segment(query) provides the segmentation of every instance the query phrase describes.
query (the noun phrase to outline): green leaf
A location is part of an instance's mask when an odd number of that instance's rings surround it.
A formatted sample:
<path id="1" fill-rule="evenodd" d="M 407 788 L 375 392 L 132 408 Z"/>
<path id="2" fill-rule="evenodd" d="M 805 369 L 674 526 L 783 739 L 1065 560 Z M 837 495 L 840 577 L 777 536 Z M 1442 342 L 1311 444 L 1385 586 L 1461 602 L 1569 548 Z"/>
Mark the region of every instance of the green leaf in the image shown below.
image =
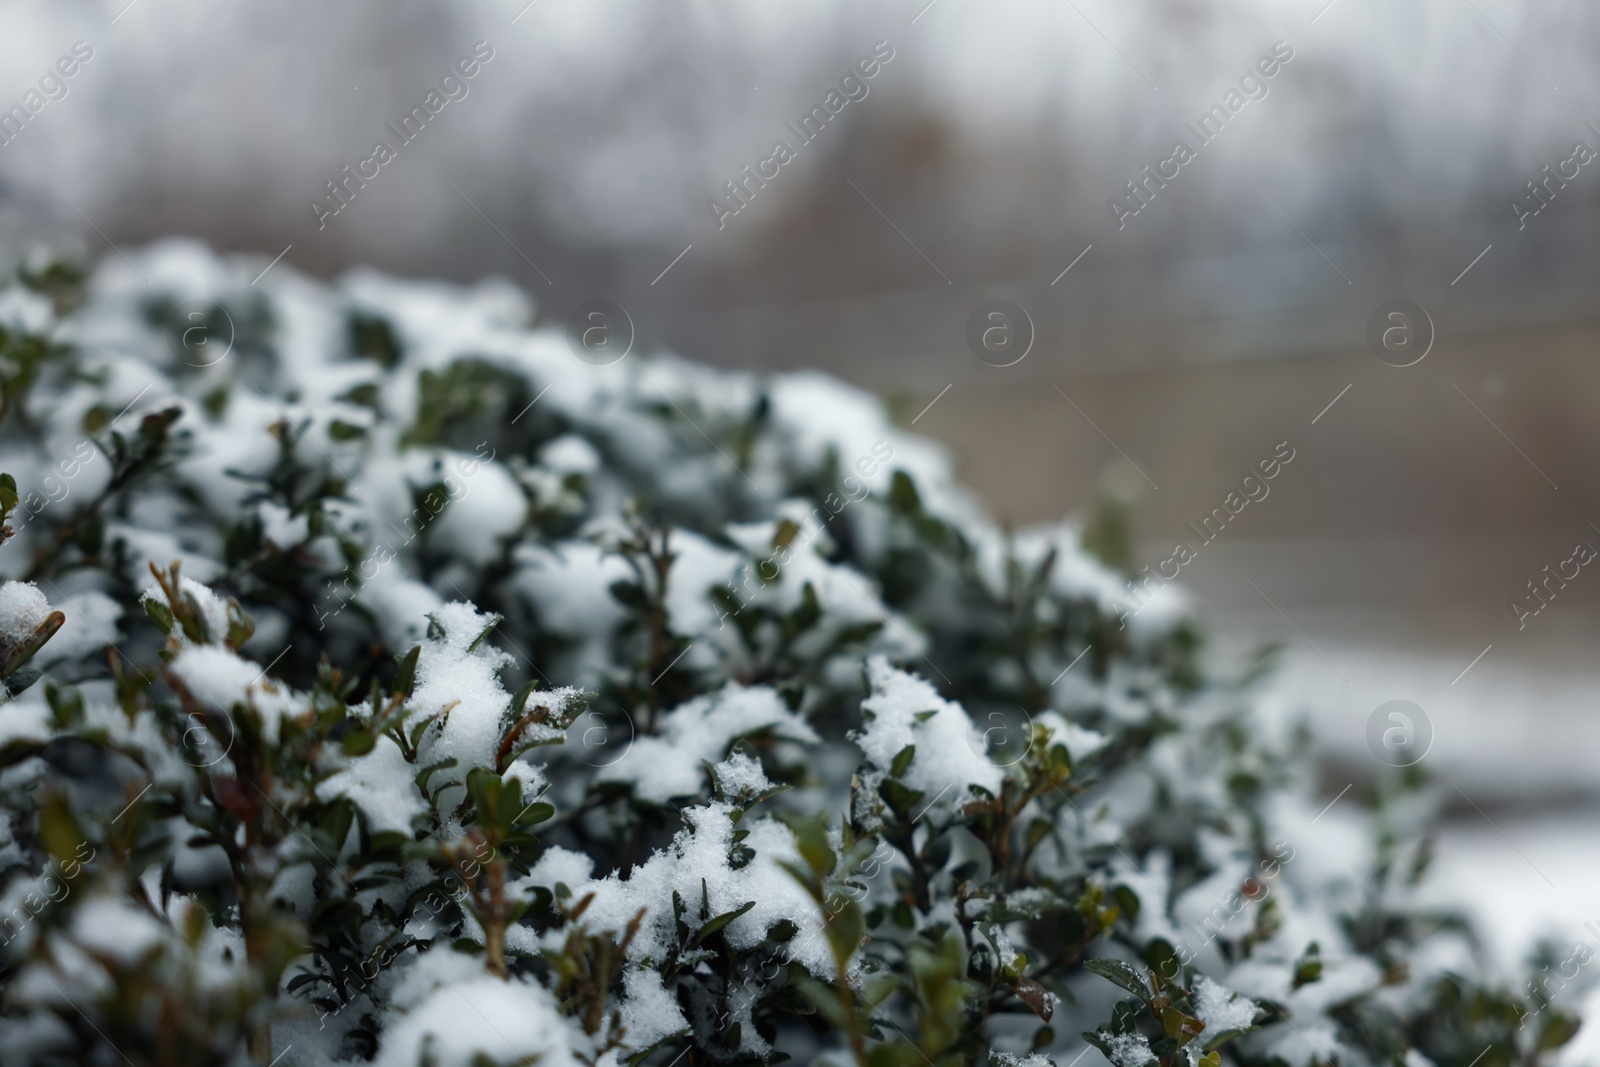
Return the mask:
<path id="1" fill-rule="evenodd" d="M 555 806 L 546 802 L 536 802 L 529 805 L 520 813 L 516 817 L 518 824 L 536 824 L 547 820 L 555 814 Z"/>
<path id="2" fill-rule="evenodd" d="M 355 819 L 355 806 L 346 799 L 342 798 L 337 802 L 330 804 L 319 822 L 320 828 L 336 846 L 343 844 Z"/>
<path id="3" fill-rule="evenodd" d="M 227 603 L 228 634 L 227 641 L 230 648 L 237 649 L 243 646 L 255 632 L 255 623 L 252 617 L 245 613 L 236 600 L 230 598 Z"/>
<path id="4" fill-rule="evenodd" d="M 338 932 L 352 933 L 359 930 L 363 914 L 360 905 L 351 900 L 323 900 L 314 907 L 309 925 L 312 934 L 324 936 Z"/>
<path id="5" fill-rule="evenodd" d="M 504 619 L 499 613 L 491 613 L 487 616 L 488 622 L 467 648 L 468 654 L 476 651 L 498 624 Z"/>
<path id="6" fill-rule="evenodd" d="M 836 956 L 841 960 L 848 960 L 855 952 L 860 945 L 865 933 L 864 917 L 860 908 L 854 901 L 846 900 L 845 905 L 836 912 L 826 926 L 825 933 Z"/>
<path id="7" fill-rule="evenodd" d="M 887 778 L 879 785 L 879 794 L 895 814 L 903 818 L 909 814 L 925 794 L 921 791 L 911 789 L 894 778 Z"/>
<path id="8" fill-rule="evenodd" d="M 1177 1040 L 1180 1047 L 1197 1037 L 1205 1028 L 1205 1024 L 1200 1020 L 1169 1006 L 1163 1008 L 1160 1013 L 1160 1020 L 1167 1036 Z"/>
<path id="9" fill-rule="evenodd" d="M 1084 968 L 1106 979 L 1145 1000 L 1149 999 L 1150 989 L 1134 967 L 1124 961 L 1105 957 L 1084 960 Z"/>
<path id="10" fill-rule="evenodd" d="M 39 822 L 39 841 L 50 855 L 60 864 L 64 864 L 78 856 L 80 847 L 86 839 L 81 827 L 64 794 L 50 790 L 45 795 L 40 807 Z"/>
<path id="11" fill-rule="evenodd" d="M 812 978 L 801 978 L 798 983 L 801 990 L 820 1015 L 841 1032 L 849 1026 L 849 1018 L 836 991 Z"/>
<path id="12" fill-rule="evenodd" d="M 913 514 L 919 512 L 922 506 L 918 492 L 912 479 L 904 470 L 896 469 L 892 475 L 889 500 L 891 510 L 898 514 Z"/>
<path id="13" fill-rule="evenodd" d="M 1113 1050 L 1106 1036 L 1097 1031 L 1083 1031 L 1080 1035 L 1085 1041 L 1092 1045 L 1104 1055 L 1109 1062 L 1117 1062 L 1111 1058 Z"/>
<path id="14" fill-rule="evenodd" d="M 701 943 L 722 929 L 739 916 L 744 914 L 755 906 L 756 901 L 750 901 L 739 908 L 714 917 L 706 921 L 697 932 L 692 943 L 697 944 Z"/>
<path id="15" fill-rule="evenodd" d="M 64 612 L 57 610 L 52 612 L 15 646 L 7 657 L 0 674 L 8 677 L 19 669 L 60 630 L 66 620 Z"/>
<path id="16" fill-rule="evenodd" d="M 504 783 L 500 777 L 487 769 L 479 767 L 468 771 L 465 786 L 476 810 L 478 824 L 493 843 L 497 843 L 498 833 L 506 819 L 515 817 L 514 810 L 508 811 L 505 795 Z"/>
<path id="17" fill-rule="evenodd" d="M 184 590 L 181 594 L 182 605 L 181 622 L 185 635 L 192 641 L 199 644 L 210 644 L 213 638 L 204 612 L 194 594 Z"/>
<path id="18" fill-rule="evenodd" d="M 350 729 L 343 736 L 341 742 L 344 753 L 348 756 L 355 757 L 367 754 L 372 751 L 375 746 L 375 738 L 369 731 L 362 729 Z"/>
<path id="19" fill-rule="evenodd" d="M 801 603 L 790 616 L 786 626 L 791 636 L 797 635 L 813 627 L 821 617 L 821 608 L 811 582 L 807 581 L 802 588 Z"/>
<path id="20" fill-rule="evenodd" d="M 1132 921 L 1136 919 L 1140 908 L 1140 901 L 1137 895 L 1128 887 L 1124 885 L 1116 885 L 1112 892 L 1123 913 Z"/>
<path id="21" fill-rule="evenodd" d="M 512 702 L 511 713 L 513 718 L 520 718 L 524 713 L 528 700 L 537 689 L 538 685 L 538 678 L 526 682 Z"/>
<path id="22" fill-rule="evenodd" d="M 1233 1040 L 1253 1030 L 1253 1026 L 1249 1028 L 1228 1030 L 1220 1032 L 1207 1038 L 1204 1048 L 1208 1051 L 1213 1051 L 1219 1049 Z"/>
<path id="23" fill-rule="evenodd" d="M 785 518 L 779 521 L 775 530 L 770 546 L 774 551 L 787 548 L 801 528 L 790 519 Z"/>
<path id="24" fill-rule="evenodd" d="M 455 757 L 448 757 L 427 766 L 417 773 L 415 780 L 418 788 L 426 794 L 428 794 L 427 784 L 432 775 L 438 771 L 456 766 L 458 761 Z"/>
<path id="25" fill-rule="evenodd" d="M 869 621 L 842 627 L 835 632 L 834 647 L 842 647 L 863 642 L 875 636 L 884 626 L 883 621 Z"/>
<path id="26" fill-rule="evenodd" d="M 1323 968 L 1318 942 L 1312 941 L 1295 964 L 1292 983 L 1292 989 L 1298 989 L 1304 985 L 1318 981 L 1321 977 Z"/>
<path id="27" fill-rule="evenodd" d="M 686 941 L 688 934 L 688 928 L 685 919 L 687 908 L 678 889 L 673 889 L 671 895 L 675 928 L 680 942 Z"/>
<path id="28" fill-rule="evenodd" d="M 892 762 L 890 770 L 890 776 L 896 778 L 902 778 L 910 767 L 915 755 L 915 745 L 907 745 L 897 753 Z"/>
<path id="29" fill-rule="evenodd" d="M 399 669 L 391 692 L 403 695 L 408 698 L 413 690 L 417 666 L 421 648 L 420 644 L 415 646 L 403 656 L 397 658 L 399 662 Z"/>
<path id="30" fill-rule="evenodd" d="M 347 319 L 348 344 L 356 355 L 372 360 L 387 368 L 396 367 L 402 356 L 401 345 L 388 321 L 380 317 L 362 312 L 352 312 Z"/>
<path id="31" fill-rule="evenodd" d="M 1542 1051 L 1547 1051 L 1561 1047 L 1571 1040 L 1580 1026 L 1580 1020 L 1560 1014 L 1553 1014 L 1548 1017 L 1541 1030 L 1537 1047 Z"/>
<path id="32" fill-rule="evenodd" d="M 795 838 L 797 848 L 802 858 L 819 881 L 833 873 L 837 864 L 837 858 L 828 841 L 826 828 L 820 820 L 795 816 L 784 818 Z"/>
<path id="33" fill-rule="evenodd" d="M 1145 962 L 1152 972 L 1164 981 L 1176 983 L 1181 975 L 1182 964 L 1173 946 L 1164 938 L 1154 938 L 1147 945 L 1145 951 Z"/>
<path id="34" fill-rule="evenodd" d="M 82 724 L 84 719 L 85 705 L 80 691 L 74 686 L 59 686 L 53 682 L 47 682 L 45 688 L 46 701 L 51 711 L 52 724 L 59 730 L 70 730 Z"/>
<path id="35" fill-rule="evenodd" d="M 800 864 L 792 863 L 784 859 L 777 859 L 776 864 L 793 878 L 821 905 L 823 901 L 822 892 L 815 872 Z"/>
<path id="36" fill-rule="evenodd" d="M 648 600 L 643 590 L 638 584 L 623 580 L 614 581 L 608 588 L 614 599 L 624 606 L 641 610 L 648 606 Z"/>

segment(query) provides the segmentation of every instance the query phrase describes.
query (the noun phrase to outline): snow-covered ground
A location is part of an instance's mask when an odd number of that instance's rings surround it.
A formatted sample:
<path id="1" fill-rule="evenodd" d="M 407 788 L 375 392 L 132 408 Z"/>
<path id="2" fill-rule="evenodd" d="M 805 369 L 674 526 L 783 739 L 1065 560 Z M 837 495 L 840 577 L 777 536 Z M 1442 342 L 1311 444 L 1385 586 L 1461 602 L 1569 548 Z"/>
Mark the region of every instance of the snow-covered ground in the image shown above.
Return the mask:
<path id="1" fill-rule="evenodd" d="M 1474 593 L 1453 604 L 1340 592 L 1339 561 L 1306 559 L 1291 567 L 1292 549 L 1242 543 L 1216 555 L 1190 579 L 1216 636 L 1213 652 L 1221 663 L 1235 663 L 1263 640 L 1283 643 L 1282 660 L 1270 688 L 1309 720 L 1326 768 L 1323 787 L 1330 801 L 1348 783 L 1358 783 L 1342 804 L 1383 768 L 1368 746 L 1368 721 L 1382 703 L 1403 698 L 1422 708 L 1434 740 L 1422 763 L 1443 789 L 1447 814 L 1424 895 L 1429 901 L 1459 906 L 1477 919 L 1491 952 L 1505 962 L 1519 961 L 1536 938 L 1548 936 L 1563 957 L 1580 937 L 1600 953 L 1600 743 L 1600 663 L 1592 652 L 1600 641 L 1600 617 L 1576 600 L 1548 608 L 1520 630 L 1510 608 Z"/>

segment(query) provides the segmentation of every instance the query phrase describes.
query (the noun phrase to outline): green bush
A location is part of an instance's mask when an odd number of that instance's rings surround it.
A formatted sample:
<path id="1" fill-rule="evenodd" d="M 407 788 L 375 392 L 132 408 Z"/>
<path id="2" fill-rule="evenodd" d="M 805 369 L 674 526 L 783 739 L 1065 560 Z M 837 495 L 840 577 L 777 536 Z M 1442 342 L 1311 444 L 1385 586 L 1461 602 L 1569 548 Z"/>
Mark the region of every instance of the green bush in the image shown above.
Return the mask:
<path id="1" fill-rule="evenodd" d="M 1256 694 L 1265 659 L 1228 678 L 1205 668 L 1197 631 L 1173 589 L 1134 615 L 1127 583 L 1085 551 L 1074 526 L 1002 531 L 954 483 L 940 450 L 893 427 L 875 400 L 819 375 L 734 376 L 660 357 L 589 366 L 504 283 L 457 289 L 357 273 L 326 286 L 174 242 L 84 272 L 41 261 L 0 292 L 0 451 L 8 581 L 0 591 L 1 938 L 0 1046 L 7 1064 L 474 1064 L 767 1063 L 790 1058 L 873 1067 L 1064 1064 L 1093 1046 L 1117 1067 L 1339 1063 L 1531 1064 L 1572 1036 L 1572 1018 L 1482 977 L 1470 929 L 1407 904 L 1428 855 L 1416 839 L 1429 796 L 1420 775 L 1385 782 L 1359 816 L 1349 804 L 1318 820 L 1305 733 Z"/>

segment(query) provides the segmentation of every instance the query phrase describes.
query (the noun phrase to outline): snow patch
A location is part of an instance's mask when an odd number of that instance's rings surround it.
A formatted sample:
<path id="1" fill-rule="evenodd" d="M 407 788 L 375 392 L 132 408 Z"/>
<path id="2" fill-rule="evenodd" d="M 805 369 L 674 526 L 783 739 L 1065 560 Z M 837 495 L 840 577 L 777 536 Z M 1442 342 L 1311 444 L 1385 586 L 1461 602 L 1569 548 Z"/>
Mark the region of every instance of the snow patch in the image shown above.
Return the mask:
<path id="1" fill-rule="evenodd" d="M 873 656 L 867 665 L 872 694 L 861 703 L 864 725 L 851 736 L 876 771 L 876 781 L 869 783 L 872 792 L 887 774 L 896 756 L 909 745 L 915 745 L 915 755 L 900 781 L 944 806 L 966 802 L 970 784 L 995 792 L 1003 779 L 1002 769 L 984 758 L 985 742 L 961 706 L 940 697 L 934 687 L 923 678 L 892 667 L 885 656 Z"/>

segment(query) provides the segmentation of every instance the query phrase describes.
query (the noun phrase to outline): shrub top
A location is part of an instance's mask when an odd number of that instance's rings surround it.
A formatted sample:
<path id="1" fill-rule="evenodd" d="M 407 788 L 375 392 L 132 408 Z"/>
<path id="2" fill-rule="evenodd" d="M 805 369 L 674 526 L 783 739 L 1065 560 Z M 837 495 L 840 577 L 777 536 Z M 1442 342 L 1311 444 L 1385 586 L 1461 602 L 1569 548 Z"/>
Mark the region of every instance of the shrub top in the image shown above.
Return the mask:
<path id="1" fill-rule="evenodd" d="M 816 374 L 730 375 L 659 356 L 591 366 L 506 283 L 461 287 L 353 273 L 332 286 L 172 241 L 83 275 L 64 263 L 31 262 L 0 296 L 0 450 L 10 581 L 0 588 L 1 935 L 6 939 L 0 1038 L 14 1062 L 502 1064 L 751 1063 L 798 1057 L 865 1066 L 1070 1062 L 1089 1042 L 1117 1067 L 1334 1062 L 1524 1063 L 1572 1037 L 1568 1015 L 1480 982 L 1464 925 L 1406 904 L 1427 854 L 1409 839 L 1427 802 L 1416 772 L 1375 791 L 1376 834 L 1352 806 L 1319 815 L 1302 730 L 1252 693 L 1264 660 L 1234 679 L 1207 674 L 1181 593 L 1141 589 L 1085 551 L 1072 524 L 1009 532 L 985 518 L 936 446 L 899 430 L 872 397 Z"/>

